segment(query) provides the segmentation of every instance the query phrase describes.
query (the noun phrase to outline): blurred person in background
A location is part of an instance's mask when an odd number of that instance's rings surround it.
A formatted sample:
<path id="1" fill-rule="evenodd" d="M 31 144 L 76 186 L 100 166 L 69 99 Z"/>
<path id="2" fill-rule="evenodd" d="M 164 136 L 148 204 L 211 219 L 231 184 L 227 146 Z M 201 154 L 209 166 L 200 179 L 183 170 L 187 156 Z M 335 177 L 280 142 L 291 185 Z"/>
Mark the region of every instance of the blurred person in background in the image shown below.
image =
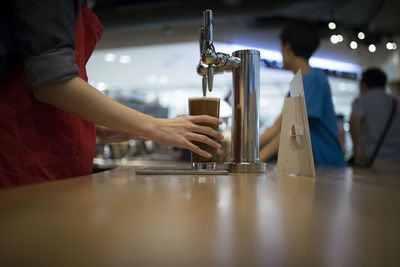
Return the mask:
<path id="1" fill-rule="evenodd" d="M 295 74 L 301 69 L 303 76 L 303 81 L 307 112 L 309 123 L 311 142 L 313 154 L 315 165 L 345 166 L 344 154 L 338 136 L 338 129 L 331 94 L 331 89 L 326 76 L 322 70 L 313 68 L 309 65 L 309 59 L 319 46 L 320 40 L 320 36 L 318 30 L 313 24 L 298 22 L 293 22 L 286 25 L 282 30 L 280 34 L 281 46 L 281 51 L 283 59 L 283 69 L 289 70 Z M 260 161 L 266 161 L 273 157 L 278 153 L 282 118 L 282 112 L 272 126 L 266 129 L 260 137 Z"/>
<path id="2" fill-rule="evenodd" d="M 385 93 L 385 87 L 387 79 L 386 74 L 381 70 L 377 68 L 370 68 L 363 72 L 360 84 L 360 97 L 354 100 L 350 119 L 350 131 L 353 142 L 353 153 L 355 165 L 369 167 L 373 164 L 374 159 L 390 163 L 400 162 L 400 116 L 399 101 Z M 385 136 L 383 136 L 386 128 L 387 128 Z"/>
<path id="3" fill-rule="evenodd" d="M 219 119 L 207 116 L 187 116 L 171 119 L 160 119 L 149 116 L 129 108 L 100 93 L 97 89 L 88 84 L 85 66 L 103 31 L 103 27 L 88 5 L 92 7 L 94 1 L 78 0 L 28 0 L 5 1 L 0 10 L 0 134 L 0 187 L 48 181 L 91 174 L 95 147 L 96 133 L 104 140 L 119 141 L 135 138 L 152 140 L 157 143 L 186 148 L 205 157 L 212 156 L 192 143 L 192 141 L 199 141 L 214 147 L 221 147 L 218 143 L 210 138 L 222 139 L 223 135 L 208 127 L 200 126 L 196 123 L 222 124 Z"/>

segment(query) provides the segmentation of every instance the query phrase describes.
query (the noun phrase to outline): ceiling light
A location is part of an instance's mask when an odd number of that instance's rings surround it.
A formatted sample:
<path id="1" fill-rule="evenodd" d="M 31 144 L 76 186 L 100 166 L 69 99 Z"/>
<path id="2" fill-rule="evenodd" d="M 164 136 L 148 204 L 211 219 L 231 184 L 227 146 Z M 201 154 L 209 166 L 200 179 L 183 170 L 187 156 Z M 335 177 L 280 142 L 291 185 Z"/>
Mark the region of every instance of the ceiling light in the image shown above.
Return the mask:
<path id="1" fill-rule="evenodd" d="M 374 53 L 376 50 L 376 46 L 374 44 L 370 44 L 368 48 L 368 50 L 372 53 Z"/>
<path id="2" fill-rule="evenodd" d="M 388 50 L 392 50 L 393 48 L 393 43 L 391 42 L 387 42 L 386 47 Z"/>
<path id="3" fill-rule="evenodd" d="M 392 50 L 398 49 L 397 48 L 397 44 L 394 42 L 392 42 Z"/>
<path id="4" fill-rule="evenodd" d="M 157 81 L 157 76 L 153 74 L 149 75 L 147 78 L 147 82 L 151 84 L 155 84 Z"/>
<path id="5" fill-rule="evenodd" d="M 365 38 L 365 34 L 363 32 L 359 32 L 358 35 L 357 35 L 360 40 L 364 39 Z"/>
<path id="6" fill-rule="evenodd" d="M 169 80 L 167 76 L 160 76 L 158 80 L 159 84 L 164 84 L 162 85 L 168 84 Z"/>
<path id="7" fill-rule="evenodd" d="M 334 30 L 336 28 L 336 24 L 334 22 L 330 22 L 328 25 L 329 29 Z"/>
<path id="8" fill-rule="evenodd" d="M 123 55 L 119 57 L 119 62 L 123 64 L 125 64 L 129 63 L 131 59 L 130 56 L 126 55 Z"/>
<path id="9" fill-rule="evenodd" d="M 340 34 L 338 34 L 337 37 L 338 42 L 342 42 L 343 40 L 343 36 Z"/>
<path id="10" fill-rule="evenodd" d="M 112 62 L 116 60 L 116 55 L 112 53 L 108 53 L 104 56 L 104 60 L 107 62 Z"/>
<path id="11" fill-rule="evenodd" d="M 331 43 L 333 44 L 337 44 L 338 42 L 338 36 L 336 35 L 332 35 L 330 38 Z"/>
<path id="12" fill-rule="evenodd" d="M 358 45 L 356 41 L 351 41 L 350 43 L 350 47 L 353 49 L 357 49 Z"/>

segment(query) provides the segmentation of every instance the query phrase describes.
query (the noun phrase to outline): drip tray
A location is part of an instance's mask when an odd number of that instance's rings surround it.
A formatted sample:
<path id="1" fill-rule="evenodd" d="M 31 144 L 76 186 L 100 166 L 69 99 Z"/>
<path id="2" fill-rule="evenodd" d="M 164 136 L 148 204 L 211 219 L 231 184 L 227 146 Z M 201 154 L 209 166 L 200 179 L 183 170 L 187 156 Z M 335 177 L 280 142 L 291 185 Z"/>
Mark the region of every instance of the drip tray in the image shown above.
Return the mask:
<path id="1" fill-rule="evenodd" d="M 200 170 L 194 170 L 191 168 L 187 168 L 167 167 L 147 167 L 149 168 L 139 169 L 136 170 L 136 174 L 143 175 L 226 175 L 230 172 L 224 169 L 218 169 L 210 171 Z"/>

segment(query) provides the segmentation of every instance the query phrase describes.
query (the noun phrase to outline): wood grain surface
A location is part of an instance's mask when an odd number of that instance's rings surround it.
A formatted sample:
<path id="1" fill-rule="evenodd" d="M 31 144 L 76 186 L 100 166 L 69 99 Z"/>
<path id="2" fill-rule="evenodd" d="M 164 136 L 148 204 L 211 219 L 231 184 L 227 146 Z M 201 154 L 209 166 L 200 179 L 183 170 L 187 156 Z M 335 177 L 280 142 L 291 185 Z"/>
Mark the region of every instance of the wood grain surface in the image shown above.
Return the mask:
<path id="1" fill-rule="evenodd" d="M 217 176 L 175 175 L 156 176 L 136 175 L 135 170 L 139 166 L 121 167 L 104 173 L 52 182 L 0 190 L 0 266 L 400 266 L 400 180 L 398 172 L 343 168 L 316 168 L 316 179 L 305 177 L 276 176 L 275 166 L 269 165 L 267 174 L 233 174 Z M 186 166 L 181 164 L 138 162 L 143 166 Z"/>

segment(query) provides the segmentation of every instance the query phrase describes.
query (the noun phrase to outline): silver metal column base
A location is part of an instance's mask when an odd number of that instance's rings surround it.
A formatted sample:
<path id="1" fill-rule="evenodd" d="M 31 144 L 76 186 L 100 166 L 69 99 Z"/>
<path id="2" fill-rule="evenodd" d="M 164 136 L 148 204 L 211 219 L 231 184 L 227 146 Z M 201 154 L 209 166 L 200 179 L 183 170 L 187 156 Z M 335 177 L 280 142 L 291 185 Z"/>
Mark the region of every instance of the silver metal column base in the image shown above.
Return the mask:
<path id="1" fill-rule="evenodd" d="M 226 162 L 225 165 L 225 170 L 226 168 L 229 172 L 240 173 L 262 173 L 266 172 L 266 163 L 255 163 L 243 162 L 239 163 L 231 162 Z"/>

